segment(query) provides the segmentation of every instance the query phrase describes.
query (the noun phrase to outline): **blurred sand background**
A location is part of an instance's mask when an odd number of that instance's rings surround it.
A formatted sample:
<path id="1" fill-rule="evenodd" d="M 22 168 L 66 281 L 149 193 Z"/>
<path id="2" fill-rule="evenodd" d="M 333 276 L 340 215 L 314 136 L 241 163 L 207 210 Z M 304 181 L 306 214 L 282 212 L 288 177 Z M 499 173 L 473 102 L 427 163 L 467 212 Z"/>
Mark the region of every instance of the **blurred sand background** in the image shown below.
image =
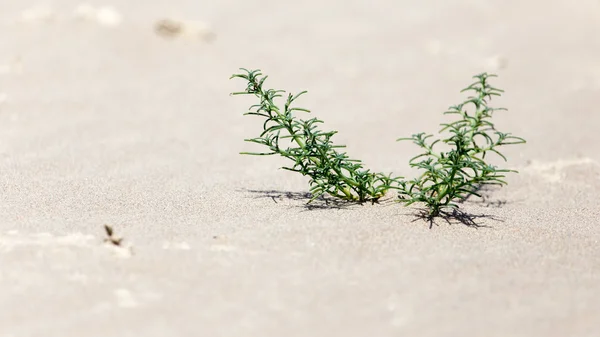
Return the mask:
<path id="1" fill-rule="evenodd" d="M 481 1 L 467 0 L 391 1 L 190 1 L 30 1 L 2 0 L 0 10 L 0 336 L 313 336 L 600 336 L 600 206 L 600 149 L 600 1 Z M 298 103 L 325 121 L 324 127 L 340 131 L 335 140 L 348 146 L 348 152 L 376 170 L 411 176 L 406 162 L 418 149 L 394 140 L 420 131 L 435 132 L 446 108 L 465 98 L 459 91 L 471 82 L 471 76 L 486 70 L 500 75 L 493 83 L 507 92 L 493 104 L 509 108 L 495 117 L 498 129 L 527 138 L 528 144 L 505 148 L 509 166 L 521 172 L 508 178 L 509 185 L 462 206 L 482 227 L 415 221 L 414 211 L 393 203 L 393 192 L 383 204 L 306 208 L 307 178 L 277 168 L 287 163 L 280 158 L 240 156 L 238 152 L 258 149 L 242 139 L 259 135 L 262 121 L 242 114 L 253 101 L 250 97 L 229 97 L 229 92 L 243 90 L 245 83 L 228 79 L 240 67 L 259 68 L 269 75 L 268 86 L 294 91 L 310 90 Z M 105 243 L 104 223 L 125 239 L 121 248 Z"/>

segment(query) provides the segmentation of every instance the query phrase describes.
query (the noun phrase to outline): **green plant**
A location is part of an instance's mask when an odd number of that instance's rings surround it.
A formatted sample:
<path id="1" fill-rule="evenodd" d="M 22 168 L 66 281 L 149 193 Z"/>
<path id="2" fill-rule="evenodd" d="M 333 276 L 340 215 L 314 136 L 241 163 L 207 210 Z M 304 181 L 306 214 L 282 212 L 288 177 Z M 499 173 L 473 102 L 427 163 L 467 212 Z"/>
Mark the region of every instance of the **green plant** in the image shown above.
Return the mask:
<path id="1" fill-rule="evenodd" d="M 361 160 L 351 159 L 343 152 L 336 151 L 346 146 L 333 144 L 332 138 L 338 131 L 323 132 L 318 129 L 318 125 L 324 121 L 314 118 L 306 120 L 300 119 L 295 116 L 296 112 L 310 112 L 309 110 L 292 106 L 295 100 L 307 91 L 301 92 L 295 95 L 289 94 L 282 108 L 275 103 L 276 98 L 282 97 L 283 90 L 265 89 L 263 86 L 267 77 L 262 75 L 261 70 L 248 70 L 242 68 L 243 73 L 231 75 L 231 78 L 240 78 L 247 81 L 246 91 L 232 93 L 232 95 L 255 95 L 259 100 L 259 104 L 253 105 L 245 115 L 253 115 L 265 118 L 262 132 L 259 137 L 245 140 L 269 147 L 269 152 L 259 153 L 241 152 L 250 155 L 273 155 L 278 154 L 293 161 L 293 166 L 283 168 L 310 177 L 310 190 L 312 194 L 311 202 L 320 196 L 326 194 L 346 200 L 363 202 L 369 200 L 375 202 L 389 190 L 398 186 L 400 179 L 379 173 L 374 173 L 363 167 Z M 290 141 L 285 145 L 279 142 L 285 139 Z"/>
<path id="2" fill-rule="evenodd" d="M 518 171 L 498 168 L 485 162 L 486 153 L 491 152 L 497 154 L 506 161 L 506 157 L 496 149 L 500 146 L 505 145 L 525 143 L 525 139 L 497 131 L 490 119 L 495 111 L 507 109 L 489 107 L 488 102 L 494 96 L 499 96 L 503 91 L 489 85 L 488 79 L 496 76 L 485 73 L 473 77 L 478 80 L 460 92 L 469 91 L 474 92 L 474 96 L 469 96 L 466 101 L 459 105 L 450 107 L 446 114 L 458 115 L 459 119 L 450 123 L 443 124 L 440 132 L 449 131 L 448 137 L 443 139 L 429 140 L 433 135 L 422 133 L 415 134 L 410 138 L 401 138 L 397 140 L 411 140 L 425 151 L 409 160 L 411 166 L 424 171 L 419 177 L 409 181 L 401 181 L 399 191 L 399 201 L 407 205 L 419 202 L 425 203 L 428 209 L 428 215 L 430 219 L 439 215 L 444 208 L 458 208 L 456 201 L 472 195 L 480 196 L 477 192 L 480 187 L 487 184 L 505 185 L 505 173 Z M 440 142 L 450 145 L 451 150 L 445 152 L 434 152 L 434 146 Z M 474 110 L 471 112 L 466 111 L 469 106 Z"/>

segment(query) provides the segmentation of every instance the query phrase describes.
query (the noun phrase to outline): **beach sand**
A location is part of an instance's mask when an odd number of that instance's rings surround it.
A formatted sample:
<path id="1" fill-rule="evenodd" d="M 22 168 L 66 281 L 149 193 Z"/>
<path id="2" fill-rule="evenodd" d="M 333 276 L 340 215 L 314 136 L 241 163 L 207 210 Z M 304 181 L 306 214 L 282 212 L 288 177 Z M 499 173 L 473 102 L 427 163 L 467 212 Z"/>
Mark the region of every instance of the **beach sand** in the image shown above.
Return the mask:
<path id="1" fill-rule="evenodd" d="M 600 113 L 600 1 L 529 1 L 301 1 L 91 1 L 87 4 L 68 0 L 46 1 L 0 1 L 0 337 L 43 336 L 303 336 L 318 337 L 341 336 L 600 336 L 600 205 Z M 324 128 L 339 131 L 334 139 L 373 170 L 413 177 L 406 161 L 419 151 L 413 145 L 394 141 L 418 132 L 436 132 L 446 109 L 465 98 L 459 91 L 472 82 L 471 76 L 486 71 L 500 75 L 492 83 L 506 92 L 493 105 L 509 108 L 494 117 L 498 129 L 526 138 L 528 144 L 506 147 L 507 167 L 520 172 L 508 176 L 508 185 L 461 205 L 461 209 L 474 217 L 475 227 L 439 219 L 431 225 L 415 216 L 418 209 L 395 204 L 393 192 L 375 206 L 318 202 L 307 208 L 308 178 L 278 168 L 288 163 L 283 158 L 242 156 L 239 151 L 263 150 L 243 140 L 260 134 L 262 120 L 242 115 L 255 100 L 228 94 L 245 89 L 245 82 L 228 78 L 241 67 L 260 69 L 270 76 L 266 85 L 295 92 L 309 90 L 297 103 L 325 121 Z M 120 246 L 107 242 L 104 225 L 111 226 Z"/>

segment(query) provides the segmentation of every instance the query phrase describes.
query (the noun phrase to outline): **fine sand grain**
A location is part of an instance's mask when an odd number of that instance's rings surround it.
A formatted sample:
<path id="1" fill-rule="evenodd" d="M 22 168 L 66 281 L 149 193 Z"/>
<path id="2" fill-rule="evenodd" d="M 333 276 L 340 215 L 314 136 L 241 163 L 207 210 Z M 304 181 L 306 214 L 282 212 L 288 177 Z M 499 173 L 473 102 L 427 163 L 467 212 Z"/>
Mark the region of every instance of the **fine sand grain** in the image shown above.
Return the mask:
<path id="1" fill-rule="evenodd" d="M 433 1 L 190 1 L 8 1 L 0 3 L 0 337 L 126 336 L 315 337 L 346 336 L 512 336 L 579 337 L 600 335 L 600 149 L 600 2 L 596 1 Z M 470 217 L 462 222 L 438 220 L 431 224 L 417 218 L 417 210 L 395 204 L 393 192 L 379 204 L 350 205 L 329 200 L 307 207 L 307 178 L 277 168 L 286 163 L 282 158 L 240 156 L 238 152 L 257 149 L 242 139 L 258 136 L 262 121 L 242 114 L 253 101 L 250 97 L 229 97 L 229 92 L 243 90 L 245 83 L 228 79 L 240 67 L 259 68 L 269 75 L 268 86 L 310 92 L 298 102 L 339 132 L 336 141 L 374 170 L 412 176 L 406 162 L 419 150 L 394 139 L 422 131 L 435 132 L 446 108 L 465 97 L 458 92 L 471 82 L 471 76 L 486 70 L 500 75 L 493 83 L 507 92 L 493 104 L 510 109 L 495 116 L 497 127 L 528 139 L 528 144 L 505 148 L 509 167 L 521 171 L 508 177 L 508 187 L 485 190 L 483 199 L 472 199 L 460 206 Z"/>

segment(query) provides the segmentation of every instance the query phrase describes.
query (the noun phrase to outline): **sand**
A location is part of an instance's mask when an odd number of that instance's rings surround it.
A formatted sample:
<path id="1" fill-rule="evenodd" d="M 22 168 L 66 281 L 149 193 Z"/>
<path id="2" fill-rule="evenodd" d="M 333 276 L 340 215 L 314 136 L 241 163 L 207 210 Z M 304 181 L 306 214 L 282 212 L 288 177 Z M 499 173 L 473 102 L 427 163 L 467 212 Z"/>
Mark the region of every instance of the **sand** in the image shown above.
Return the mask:
<path id="1" fill-rule="evenodd" d="M 447 1 L 174 1 L 92 1 L 87 4 L 68 0 L 40 1 L 0 1 L 0 336 L 314 336 L 598 336 L 600 311 L 600 167 L 598 98 L 600 94 L 600 3 L 596 1 Z M 415 210 L 395 204 L 393 192 L 378 205 L 317 204 L 307 209 L 307 178 L 277 168 L 287 163 L 282 158 L 241 156 L 238 152 L 259 149 L 242 140 L 259 135 L 262 121 L 242 114 L 253 101 L 250 97 L 229 97 L 230 92 L 244 89 L 244 83 L 228 79 L 240 67 L 259 68 L 269 75 L 269 86 L 293 91 L 310 90 L 298 105 L 311 109 L 329 128 L 340 131 L 335 139 L 374 170 L 412 176 L 406 162 L 418 150 L 394 139 L 423 131 L 436 132 L 444 110 L 464 98 L 459 91 L 471 82 L 471 76 L 486 70 L 500 75 L 494 83 L 507 92 L 495 104 L 509 108 L 495 117 L 498 128 L 526 138 L 528 144 L 506 148 L 508 167 L 521 171 L 508 177 L 508 186 L 486 192 L 486 199 L 463 203 L 462 210 L 473 216 L 477 227 L 439 221 L 432 225 L 415 217 Z M 106 241 L 105 225 L 113 227 L 116 245 Z"/>

